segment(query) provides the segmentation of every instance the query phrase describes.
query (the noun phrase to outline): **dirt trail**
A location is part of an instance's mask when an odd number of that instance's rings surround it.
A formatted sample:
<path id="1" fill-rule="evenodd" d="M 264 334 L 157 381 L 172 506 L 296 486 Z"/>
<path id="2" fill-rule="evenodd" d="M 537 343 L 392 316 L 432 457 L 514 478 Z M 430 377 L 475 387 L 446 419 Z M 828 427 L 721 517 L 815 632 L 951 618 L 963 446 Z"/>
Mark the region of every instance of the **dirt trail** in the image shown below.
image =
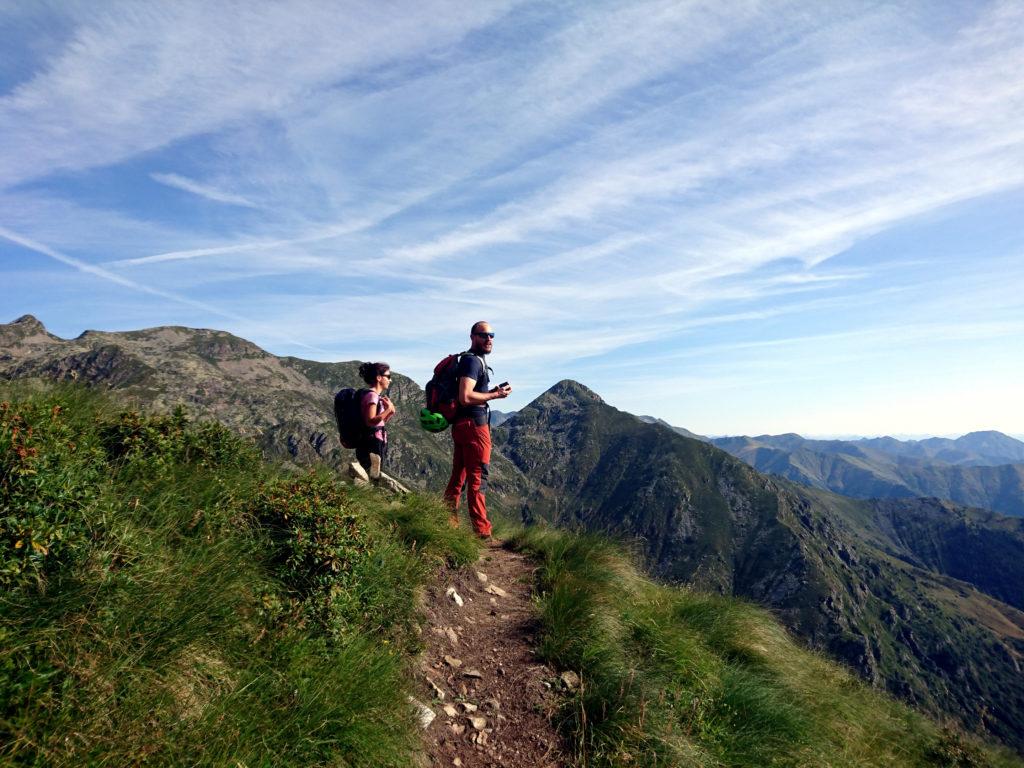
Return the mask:
<path id="1" fill-rule="evenodd" d="M 448 571 L 428 592 L 425 606 L 428 624 L 422 667 L 421 698 L 437 716 L 424 731 L 429 766 L 472 768 L 559 768 L 568 765 L 558 736 L 548 718 L 557 704 L 559 679 L 553 670 L 537 661 L 534 652 L 538 622 L 530 596 L 534 568 L 524 556 L 502 548 L 487 549 L 476 564 L 462 571 Z"/>

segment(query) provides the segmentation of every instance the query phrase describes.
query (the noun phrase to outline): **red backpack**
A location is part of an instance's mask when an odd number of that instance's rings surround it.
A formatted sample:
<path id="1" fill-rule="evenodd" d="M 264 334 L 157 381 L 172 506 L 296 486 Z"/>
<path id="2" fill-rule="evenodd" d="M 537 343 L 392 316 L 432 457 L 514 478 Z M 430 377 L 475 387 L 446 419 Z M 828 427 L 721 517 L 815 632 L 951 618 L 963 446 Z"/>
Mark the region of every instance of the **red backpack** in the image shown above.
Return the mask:
<path id="1" fill-rule="evenodd" d="M 457 370 L 463 356 L 474 354 L 468 351 L 446 356 L 435 367 L 433 377 L 427 384 L 425 389 L 426 399 L 426 408 L 430 411 L 443 415 L 448 422 L 454 421 L 456 411 L 458 407 L 458 393 Z"/>

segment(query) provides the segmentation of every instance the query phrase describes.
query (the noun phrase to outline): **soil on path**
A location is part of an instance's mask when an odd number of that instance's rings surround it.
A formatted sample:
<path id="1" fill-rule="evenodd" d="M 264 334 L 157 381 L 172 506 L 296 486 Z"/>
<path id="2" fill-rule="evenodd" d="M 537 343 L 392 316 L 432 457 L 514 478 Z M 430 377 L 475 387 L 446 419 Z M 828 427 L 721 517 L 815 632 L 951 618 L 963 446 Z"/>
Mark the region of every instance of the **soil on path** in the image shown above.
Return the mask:
<path id="1" fill-rule="evenodd" d="M 422 666 L 421 698 L 437 716 L 424 731 L 428 765 L 448 768 L 561 768 L 569 764 L 549 717 L 558 703 L 559 678 L 553 670 L 537 661 L 534 652 L 539 621 L 530 597 L 535 569 L 523 555 L 501 548 L 488 548 L 475 565 L 460 571 L 447 571 L 427 593 L 425 611 L 428 624 Z"/>

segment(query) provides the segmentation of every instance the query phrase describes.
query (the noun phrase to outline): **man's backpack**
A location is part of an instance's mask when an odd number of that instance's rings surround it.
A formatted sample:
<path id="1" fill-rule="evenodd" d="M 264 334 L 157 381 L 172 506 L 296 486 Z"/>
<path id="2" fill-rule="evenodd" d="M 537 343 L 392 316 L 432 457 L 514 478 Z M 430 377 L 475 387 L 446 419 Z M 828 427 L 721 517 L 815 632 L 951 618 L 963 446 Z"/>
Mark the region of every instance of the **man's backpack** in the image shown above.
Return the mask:
<path id="1" fill-rule="evenodd" d="M 340 440 L 343 447 L 351 449 L 356 448 L 368 431 L 362 412 L 362 405 L 363 397 L 371 390 L 363 389 L 345 388 L 336 393 L 334 400 L 334 411 L 339 431 Z"/>
<path id="2" fill-rule="evenodd" d="M 433 377 L 425 386 L 426 404 L 427 410 L 440 414 L 449 422 L 453 422 L 458 405 L 458 391 L 457 372 L 459 363 L 463 356 L 472 353 L 466 352 L 451 354 L 442 359 L 435 367 Z"/>

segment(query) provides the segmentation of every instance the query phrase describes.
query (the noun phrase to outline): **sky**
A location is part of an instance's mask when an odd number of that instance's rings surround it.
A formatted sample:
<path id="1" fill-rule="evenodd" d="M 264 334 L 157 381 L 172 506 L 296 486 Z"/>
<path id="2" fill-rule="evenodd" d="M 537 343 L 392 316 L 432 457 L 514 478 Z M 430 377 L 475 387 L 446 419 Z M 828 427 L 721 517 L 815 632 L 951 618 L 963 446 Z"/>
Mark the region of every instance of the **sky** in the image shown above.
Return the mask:
<path id="1" fill-rule="evenodd" d="M 14 2 L 0 1 L 0 323 L 30 312 L 60 337 L 165 325 L 216 328 L 250 339 L 272 353 L 326 361 L 380 359 L 423 384 L 441 356 L 467 348 L 471 323 L 488 319 L 496 334 L 491 366 L 515 390 L 499 409 L 519 409 L 561 378 L 579 379 L 614 406 L 707 434 L 959 434 L 984 428 L 1024 435 L 1024 3 L 667 1 L 447 2 Z"/>

